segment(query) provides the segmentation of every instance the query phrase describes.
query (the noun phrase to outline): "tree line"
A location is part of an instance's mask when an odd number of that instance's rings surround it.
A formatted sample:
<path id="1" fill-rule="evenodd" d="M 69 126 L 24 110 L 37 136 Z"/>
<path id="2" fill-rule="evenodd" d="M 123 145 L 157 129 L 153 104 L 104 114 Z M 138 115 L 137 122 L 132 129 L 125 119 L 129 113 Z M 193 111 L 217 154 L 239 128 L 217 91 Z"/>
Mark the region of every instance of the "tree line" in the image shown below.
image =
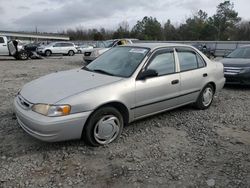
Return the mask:
<path id="1" fill-rule="evenodd" d="M 86 30 L 81 27 L 74 29 L 69 29 L 61 33 L 66 34 L 73 40 L 104 40 L 114 38 L 136 38 L 142 40 L 166 40 L 170 41 L 175 40 L 221 40 L 250 40 L 250 21 L 244 21 L 238 16 L 238 12 L 234 8 L 234 4 L 229 1 L 224 1 L 217 6 L 217 9 L 215 14 L 209 17 L 206 11 L 200 10 L 195 14 L 189 18 L 187 18 L 185 22 L 177 26 L 172 24 L 171 20 L 167 20 L 167 22 L 162 25 L 156 18 L 146 16 L 135 24 L 132 29 L 129 28 L 129 24 L 125 21 L 120 23 L 117 30 L 108 30 L 103 28 L 99 29 L 90 29 Z"/>

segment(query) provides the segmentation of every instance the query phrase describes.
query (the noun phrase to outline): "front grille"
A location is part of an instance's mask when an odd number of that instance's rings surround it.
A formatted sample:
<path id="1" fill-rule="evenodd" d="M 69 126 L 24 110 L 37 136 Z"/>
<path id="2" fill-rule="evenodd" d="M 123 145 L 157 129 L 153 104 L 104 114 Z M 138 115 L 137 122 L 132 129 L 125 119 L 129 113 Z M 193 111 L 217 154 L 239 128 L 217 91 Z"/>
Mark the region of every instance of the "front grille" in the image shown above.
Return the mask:
<path id="1" fill-rule="evenodd" d="M 238 67 L 224 67 L 224 74 L 231 75 L 236 75 L 240 73 L 243 69 Z"/>
<path id="2" fill-rule="evenodd" d="M 85 52 L 84 55 L 86 56 L 90 56 L 91 54 L 91 52 Z"/>
<path id="3" fill-rule="evenodd" d="M 22 108 L 27 109 L 31 108 L 32 104 L 26 100 L 19 94 L 17 97 L 18 101 L 18 103 Z"/>

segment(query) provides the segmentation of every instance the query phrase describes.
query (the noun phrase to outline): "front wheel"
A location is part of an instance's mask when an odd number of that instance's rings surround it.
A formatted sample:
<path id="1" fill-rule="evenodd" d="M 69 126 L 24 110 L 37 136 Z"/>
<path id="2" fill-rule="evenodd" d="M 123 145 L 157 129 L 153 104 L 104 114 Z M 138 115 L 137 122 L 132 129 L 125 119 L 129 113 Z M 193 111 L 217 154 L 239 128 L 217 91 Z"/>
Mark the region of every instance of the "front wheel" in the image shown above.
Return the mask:
<path id="1" fill-rule="evenodd" d="M 20 51 L 18 54 L 18 59 L 23 60 L 27 60 L 28 58 L 28 53 L 25 51 Z"/>
<path id="2" fill-rule="evenodd" d="M 83 133 L 82 135 L 84 140 L 88 145 L 95 146 L 105 145 L 110 143 L 117 139 L 120 135 L 123 129 L 124 123 L 123 117 L 122 116 L 120 112 L 116 109 L 112 107 L 104 107 L 95 111 L 90 117 L 84 128 Z"/>
<path id="3" fill-rule="evenodd" d="M 211 84 L 209 84 L 205 86 L 201 92 L 195 104 L 195 106 L 199 109 L 203 110 L 209 108 L 212 103 L 214 95 L 215 89 Z"/>
<path id="4" fill-rule="evenodd" d="M 48 56 L 46 57 L 51 56 L 52 52 L 50 50 L 46 50 L 45 52 L 45 56 Z"/>
<path id="5" fill-rule="evenodd" d="M 70 50 L 68 53 L 68 56 L 73 56 L 75 54 L 74 51 Z"/>

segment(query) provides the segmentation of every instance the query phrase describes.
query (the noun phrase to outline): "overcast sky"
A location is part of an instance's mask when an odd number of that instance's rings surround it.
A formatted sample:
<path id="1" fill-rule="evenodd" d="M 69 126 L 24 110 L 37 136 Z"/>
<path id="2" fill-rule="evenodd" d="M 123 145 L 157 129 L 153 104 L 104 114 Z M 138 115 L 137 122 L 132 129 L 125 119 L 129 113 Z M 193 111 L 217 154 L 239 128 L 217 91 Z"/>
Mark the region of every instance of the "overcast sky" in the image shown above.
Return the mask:
<path id="1" fill-rule="evenodd" d="M 162 23 L 166 22 L 168 18 L 175 24 L 179 24 L 185 21 L 185 19 L 200 9 L 206 11 L 209 15 L 213 15 L 216 11 L 216 6 L 224 0 L 143 0 L 0 0 L 0 30 L 27 31 L 34 31 L 37 25 L 38 31 L 49 32 L 55 32 L 64 30 L 69 28 L 82 27 L 87 29 L 90 28 L 99 28 L 103 27 L 107 29 L 116 29 L 119 23 L 123 21 L 127 21 L 131 27 L 135 24 L 137 20 L 141 20 L 145 16 L 152 16 L 157 18 Z M 250 20 L 249 7 L 249 0 L 233 0 L 235 5 L 235 9 L 244 20 Z"/>

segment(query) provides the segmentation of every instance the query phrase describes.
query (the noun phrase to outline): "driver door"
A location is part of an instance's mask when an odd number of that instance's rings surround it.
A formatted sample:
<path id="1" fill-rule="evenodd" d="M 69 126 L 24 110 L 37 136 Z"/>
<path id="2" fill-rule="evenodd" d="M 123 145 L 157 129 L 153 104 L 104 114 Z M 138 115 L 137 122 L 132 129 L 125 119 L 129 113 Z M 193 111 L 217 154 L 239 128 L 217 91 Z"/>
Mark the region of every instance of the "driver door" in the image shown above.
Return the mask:
<path id="1" fill-rule="evenodd" d="M 173 107 L 178 104 L 176 96 L 178 96 L 180 89 L 180 74 L 177 72 L 174 52 L 173 49 L 162 49 L 164 50 L 159 50 L 154 53 L 150 59 L 147 66 L 144 70 L 151 69 L 155 70 L 158 74 L 158 76 L 141 80 L 136 80 L 135 106 L 133 108 L 136 119 L 144 116 L 153 114 Z"/>

